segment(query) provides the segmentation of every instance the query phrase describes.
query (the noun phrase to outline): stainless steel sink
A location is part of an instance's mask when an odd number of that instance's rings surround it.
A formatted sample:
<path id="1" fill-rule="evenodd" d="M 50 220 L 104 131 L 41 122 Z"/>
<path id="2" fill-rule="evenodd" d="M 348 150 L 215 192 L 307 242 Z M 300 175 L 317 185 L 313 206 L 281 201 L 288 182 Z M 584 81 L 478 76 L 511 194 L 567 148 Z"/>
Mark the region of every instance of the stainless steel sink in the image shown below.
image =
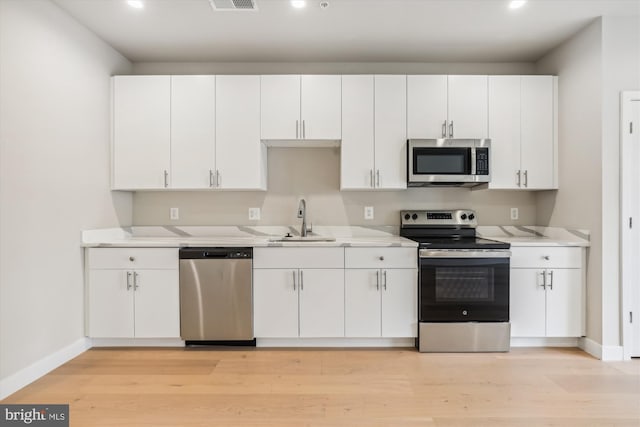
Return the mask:
<path id="1" fill-rule="evenodd" d="M 319 236 L 308 236 L 301 237 L 303 236 L 286 236 L 268 239 L 271 242 L 328 242 L 333 242 L 337 240 L 331 237 Z"/>

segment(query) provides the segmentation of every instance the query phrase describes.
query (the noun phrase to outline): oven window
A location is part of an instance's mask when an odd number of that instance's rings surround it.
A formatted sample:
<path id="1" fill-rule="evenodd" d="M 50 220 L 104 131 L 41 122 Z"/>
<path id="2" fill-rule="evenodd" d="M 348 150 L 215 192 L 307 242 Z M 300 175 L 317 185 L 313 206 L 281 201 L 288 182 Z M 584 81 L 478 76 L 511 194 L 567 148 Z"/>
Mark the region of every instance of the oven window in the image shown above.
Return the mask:
<path id="1" fill-rule="evenodd" d="M 467 175 L 471 173 L 470 148 L 414 148 L 413 153 L 413 174 Z"/>
<path id="2" fill-rule="evenodd" d="M 436 303 L 457 302 L 490 302 L 494 300 L 494 286 L 493 269 L 486 268 L 437 268 L 435 274 L 435 297 Z"/>

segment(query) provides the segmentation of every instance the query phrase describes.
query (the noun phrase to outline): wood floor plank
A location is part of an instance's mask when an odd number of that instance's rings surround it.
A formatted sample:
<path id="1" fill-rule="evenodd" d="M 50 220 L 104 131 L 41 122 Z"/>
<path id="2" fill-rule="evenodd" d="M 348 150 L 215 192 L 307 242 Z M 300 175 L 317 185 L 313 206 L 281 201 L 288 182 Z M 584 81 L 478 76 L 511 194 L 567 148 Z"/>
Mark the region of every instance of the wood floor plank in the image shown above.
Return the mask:
<path id="1" fill-rule="evenodd" d="M 71 423 L 73 427 L 166 426 L 344 427 L 414 427 L 539 426 L 586 427 L 605 426 L 640 427 L 640 360 L 611 363 L 601 362 L 576 349 L 514 349 L 508 353 L 444 354 L 421 354 L 412 349 L 145 349 L 92 349 L 6 399 L 2 403 L 69 403 Z"/>

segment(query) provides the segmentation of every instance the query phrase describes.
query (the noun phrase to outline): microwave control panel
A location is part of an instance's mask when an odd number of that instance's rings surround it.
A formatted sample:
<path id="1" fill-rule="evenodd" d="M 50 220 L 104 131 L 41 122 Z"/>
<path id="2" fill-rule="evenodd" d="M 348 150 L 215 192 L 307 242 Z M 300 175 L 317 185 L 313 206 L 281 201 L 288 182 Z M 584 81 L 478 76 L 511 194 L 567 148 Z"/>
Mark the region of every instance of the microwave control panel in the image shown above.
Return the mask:
<path id="1" fill-rule="evenodd" d="M 489 152 L 488 148 L 476 148 L 476 175 L 489 175 Z"/>

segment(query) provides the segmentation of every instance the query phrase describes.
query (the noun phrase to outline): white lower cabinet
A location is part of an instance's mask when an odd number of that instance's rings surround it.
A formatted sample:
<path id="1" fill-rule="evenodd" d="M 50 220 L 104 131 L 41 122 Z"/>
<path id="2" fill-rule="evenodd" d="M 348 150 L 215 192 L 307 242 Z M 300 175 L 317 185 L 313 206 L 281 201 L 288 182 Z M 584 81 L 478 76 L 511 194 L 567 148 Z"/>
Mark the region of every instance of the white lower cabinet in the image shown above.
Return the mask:
<path id="1" fill-rule="evenodd" d="M 374 337 L 397 338 L 417 336 L 417 289 L 418 285 L 417 252 L 416 248 L 386 248 L 345 248 L 345 336 L 355 338 Z"/>
<path id="2" fill-rule="evenodd" d="M 180 336 L 179 295 L 178 254 L 176 249 L 149 249 L 93 248 L 87 250 L 88 281 L 87 286 L 87 335 L 93 338 L 176 338 Z M 167 258 L 173 261 L 166 263 Z"/>
<path id="3" fill-rule="evenodd" d="M 328 338 L 344 336 L 344 269 L 254 269 L 254 329 L 256 338 L 286 338 L 303 337 Z"/>
<path id="4" fill-rule="evenodd" d="M 357 338 L 364 337 L 417 337 L 417 270 L 413 269 L 345 269 L 345 336 Z"/>
<path id="5" fill-rule="evenodd" d="M 512 247 L 513 256 L 511 265 L 510 290 L 510 308 L 511 336 L 516 337 L 579 337 L 585 335 L 585 280 L 582 261 L 584 253 L 582 248 L 522 248 Z M 538 265 L 538 268 L 531 268 L 533 264 Z"/>

